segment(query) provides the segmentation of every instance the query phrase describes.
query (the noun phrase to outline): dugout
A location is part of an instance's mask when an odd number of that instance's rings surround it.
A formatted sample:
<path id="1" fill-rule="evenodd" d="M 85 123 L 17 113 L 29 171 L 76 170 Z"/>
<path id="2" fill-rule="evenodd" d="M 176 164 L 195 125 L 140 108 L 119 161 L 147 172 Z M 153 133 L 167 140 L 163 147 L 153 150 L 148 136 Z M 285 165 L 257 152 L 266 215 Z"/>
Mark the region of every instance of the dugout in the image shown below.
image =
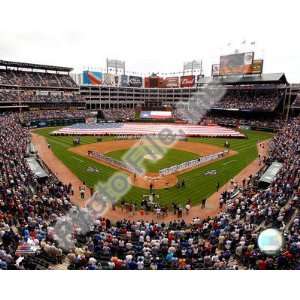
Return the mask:
<path id="1" fill-rule="evenodd" d="M 283 166 L 282 163 L 277 162 L 273 162 L 261 177 L 258 184 L 259 188 L 265 189 L 272 183 L 276 176 Z"/>
<path id="2" fill-rule="evenodd" d="M 39 182 L 43 182 L 44 180 L 48 178 L 48 174 L 42 167 L 38 161 L 33 157 L 29 157 L 25 159 L 29 167 L 33 174 L 37 177 Z"/>

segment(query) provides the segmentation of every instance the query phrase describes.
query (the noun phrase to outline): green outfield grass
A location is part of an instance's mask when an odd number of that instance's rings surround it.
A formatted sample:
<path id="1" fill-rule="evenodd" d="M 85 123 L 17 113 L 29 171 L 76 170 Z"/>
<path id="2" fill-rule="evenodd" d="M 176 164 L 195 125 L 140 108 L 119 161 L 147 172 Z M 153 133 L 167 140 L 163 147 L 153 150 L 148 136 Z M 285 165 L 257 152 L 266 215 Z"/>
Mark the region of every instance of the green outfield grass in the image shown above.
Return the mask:
<path id="1" fill-rule="evenodd" d="M 271 138 L 272 134 L 267 132 L 247 131 L 242 132 L 247 135 L 247 139 L 229 139 L 232 149 L 238 152 L 237 155 L 218 161 L 179 176 L 179 179 L 184 179 L 186 183 L 186 188 L 180 189 L 175 187 L 164 190 L 158 190 L 157 192 L 160 196 L 160 203 L 163 205 L 168 205 L 173 202 L 184 205 L 189 198 L 194 205 L 200 203 L 203 198 L 208 196 L 215 192 L 217 181 L 221 186 L 236 175 L 257 157 L 257 153 L 256 142 Z M 91 188 L 100 181 L 104 182 L 117 171 L 111 168 L 91 160 L 70 152 L 67 149 L 73 146 L 73 137 L 62 137 L 48 135 L 54 128 L 37 129 L 36 133 L 46 137 L 55 155 L 75 174 Z M 147 194 L 148 190 L 133 187 L 123 198 L 127 201 L 139 204 L 143 194 Z M 226 139 L 220 138 L 189 138 L 190 142 L 211 144 L 219 146 L 223 146 Z M 96 137 L 81 137 L 81 144 L 96 143 Z M 86 171 L 89 166 L 97 167 L 101 173 L 90 173 Z M 204 173 L 209 170 L 216 170 L 218 175 L 212 176 L 205 176 Z M 104 140 L 111 140 L 111 138 L 104 138 Z"/>
<path id="2" fill-rule="evenodd" d="M 162 158 L 156 161 L 153 161 L 145 159 L 143 163 L 146 172 L 159 172 L 160 169 L 166 168 L 176 164 L 184 163 L 183 162 L 199 158 L 199 155 L 190 152 L 174 149 L 169 149 L 165 148 L 167 149 L 163 149 L 165 153 Z M 107 155 L 118 160 L 122 160 L 122 159 L 128 150 L 119 150 L 111 152 L 105 154 Z M 141 145 L 138 150 L 142 153 L 144 148 Z"/>

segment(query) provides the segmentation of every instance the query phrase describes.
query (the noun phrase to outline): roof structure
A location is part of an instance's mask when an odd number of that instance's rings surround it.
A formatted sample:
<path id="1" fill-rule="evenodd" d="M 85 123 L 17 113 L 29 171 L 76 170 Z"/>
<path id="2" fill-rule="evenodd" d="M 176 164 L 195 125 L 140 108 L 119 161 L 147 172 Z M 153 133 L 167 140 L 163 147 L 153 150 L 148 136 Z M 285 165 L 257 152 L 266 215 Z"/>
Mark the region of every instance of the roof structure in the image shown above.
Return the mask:
<path id="1" fill-rule="evenodd" d="M 11 67 L 16 68 L 41 70 L 49 71 L 66 72 L 70 72 L 74 69 L 72 68 L 66 67 L 54 66 L 38 64 L 28 63 L 20 62 L 16 62 L 10 61 L 0 60 L 0 67 L 7 67 L 7 68 Z"/>
<path id="2" fill-rule="evenodd" d="M 229 76 L 207 77 L 200 78 L 198 82 L 198 85 L 202 85 L 210 83 L 212 84 L 217 83 L 219 83 L 231 85 L 252 84 L 283 84 L 288 85 L 288 82 L 284 73 L 270 73 L 268 74 L 263 74 L 255 76 L 251 75 L 242 75 L 238 76 L 234 75 Z"/>

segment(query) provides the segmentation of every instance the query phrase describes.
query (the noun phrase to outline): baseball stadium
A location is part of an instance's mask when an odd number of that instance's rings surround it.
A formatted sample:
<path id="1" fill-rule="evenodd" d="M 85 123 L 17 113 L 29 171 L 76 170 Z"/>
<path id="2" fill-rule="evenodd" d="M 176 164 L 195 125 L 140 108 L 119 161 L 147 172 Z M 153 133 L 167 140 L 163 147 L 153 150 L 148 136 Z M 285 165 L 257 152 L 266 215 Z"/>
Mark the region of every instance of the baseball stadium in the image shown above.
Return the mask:
<path id="1" fill-rule="evenodd" d="M 107 59 L 105 68 L 99 70 L 86 69 L 77 74 L 69 67 L 0 60 L 0 269 L 53 270 L 196 270 L 295 269 L 299 267 L 299 240 L 300 118 L 300 86 L 289 82 L 285 73 L 263 73 L 264 61 L 253 51 L 219 55 L 217 64 L 212 65 L 210 76 L 203 75 L 202 62 L 194 60 L 185 64 L 179 73 L 155 73 L 127 72 L 125 60 Z"/>

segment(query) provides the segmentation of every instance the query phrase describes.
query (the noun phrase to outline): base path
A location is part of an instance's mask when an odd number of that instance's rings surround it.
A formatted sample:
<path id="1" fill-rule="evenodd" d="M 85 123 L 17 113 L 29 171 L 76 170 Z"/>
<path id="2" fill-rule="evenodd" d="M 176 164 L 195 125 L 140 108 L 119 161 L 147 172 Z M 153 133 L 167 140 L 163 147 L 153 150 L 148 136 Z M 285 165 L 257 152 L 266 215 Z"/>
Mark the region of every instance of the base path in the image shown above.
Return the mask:
<path id="1" fill-rule="evenodd" d="M 45 138 L 32 132 L 32 141 L 36 148 L 40 157 L 52 172 L 57 176 L 59 180 L 66 184 L 71 183 L 75 192 L 71 199 L 73 204 L 83 207 L 86 202 L 80 199 L 79 189 L 83 184 L 74 173 L 71 172 L 54 154 L 51 149 L 49 149 Z M 184 214 L 182 218 L 187 222 L 191 222 L 193 218 L 198 217 L 202 219 L 210 216 L 212 217 L 216 215 L 220 212 L 219 205 L 219 201 L 221 193 L 230 188 L 230 181 L 207 199 L 206 208 L 202 209 L 201 205 L 193 206 L 188 215 Z M 156 214 L 152 213 L 142 215 L 137 211 L 133 216 L 117 207 L 115 210 L 111 210 L 104 216 L 114 221 L 115 221 L 125 218 L 129 220 L 133 220 L 162 221 L 166 222 L 170 221 L 177 220 L 177 216 L 169 212 L 169 216 L 157 218 Z M 257 158 L 238 174 L 233 179 L 235 183 L 241 184 L 244 179 L 254 174 L 260 170 L 262 166 L 258 158 Z M 268 145 L 269 141 L 265 141 L 257 144 L 257 146 L 260 157 L 266 156 L 268 152 Z M 91 196 L 86 192 L 86 200 Z"/>

